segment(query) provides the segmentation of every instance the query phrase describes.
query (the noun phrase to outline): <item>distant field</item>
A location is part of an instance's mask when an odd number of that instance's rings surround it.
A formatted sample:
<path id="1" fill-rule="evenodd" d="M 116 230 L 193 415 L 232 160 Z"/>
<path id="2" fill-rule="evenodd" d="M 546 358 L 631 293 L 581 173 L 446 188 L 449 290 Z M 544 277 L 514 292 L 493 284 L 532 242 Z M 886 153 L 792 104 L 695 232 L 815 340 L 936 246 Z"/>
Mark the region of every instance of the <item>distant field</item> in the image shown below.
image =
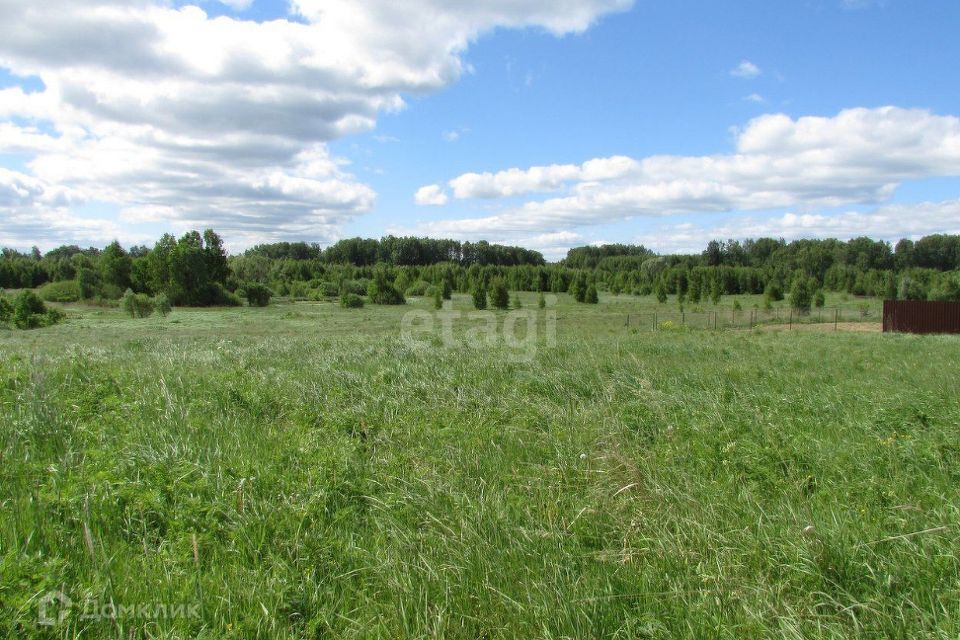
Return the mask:
<path id="1" fill-rule="evenodd" d="M 547 344 L 542 313 L 531 359 L 519 360 L 510 345 L 445 348 L 435 335 L 417 347 L 401 339 L 402 315 L 429 303 L 344 310 L 331 303 L 279 303 L 266 308 L 175 310 L 167 319 L 132 320 L 111 309 L 68 307 L 69 321 L 46 330 L 0 333 L 0 629 L 10 638 L 137 637 L 164 638 L 847 638 L 957 638 L 960 633 L 960 339 L 827 331 L 697 330 L 626 323 L 626 314 L 673 314 L 678 306 L 624 296 L 580 306 L 562 296 L 556 306 L 556 345 Z M 64 620 L 52 626 L 37 626 L 42 597 L 58 590 L 74 602 Z M 879 301 L 831 298 L 854 322 L 879 323 Z M 732 314 L 732 298 L 701 307 L 701 313 Z M 759 296 L 741 298 L 743 314 L 762 306 Z M 535 310 L 536 294 L 523 294 L 524 308 Z M 469 299 L 460 295 L 453 306 L 467 312 Z"/>

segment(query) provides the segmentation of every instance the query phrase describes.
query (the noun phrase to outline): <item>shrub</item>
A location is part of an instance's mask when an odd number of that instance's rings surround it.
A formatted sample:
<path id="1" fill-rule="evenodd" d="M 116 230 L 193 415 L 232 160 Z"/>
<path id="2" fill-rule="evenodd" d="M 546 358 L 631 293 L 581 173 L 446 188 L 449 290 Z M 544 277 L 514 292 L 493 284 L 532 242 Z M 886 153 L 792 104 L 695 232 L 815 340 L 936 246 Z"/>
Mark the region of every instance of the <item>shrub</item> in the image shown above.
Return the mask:
<path id="1" fill-rule="evenodd" d="M 317 289 L 323 297 L 330 298 L 334 298 L 340 295 L 342 287 L 334 282 L 326 281 L 321 283 Z"/>
<path id="2" fill-rule="evenodd" d="M 265 307 L 269 305 L 272 295 L 272 291 L 265 285 L 251 282 L 246 284 L 245 288 L 247 301 L 250 306 L 261 307 Z"/>
<path id="3" fill-rule="evenodd" d="M 538 296 L 537 305 L 539 309 L 544 309 L 546 306 L 546 300 L 543 292 L 540 292 Z"/>
<path id="4" fill-rule="evenodd" d="M 442 296 L 444 300 L 450 300 L 452 297 L 452 286 L 449 280 L 444 279 L 442 285 Z"/>
<path id="5" fill-rule="evenodd" d="M 796 310 L 802 313 L 809 312 L 812 300 L 812 293 L 806 278 L 800 277 L 796 277 L 791 288 L 790 297 L 791 306 Z"/>
<path id="6" fill-rule="evenodd" d="M 121 298 L 120 305 L 123 311 L 128 314 L 132 318 L 146 318 L 153 314 L 154 310 L 154 301 L 144 294 L 135 294 L 132 290 L 128 288 Z"/>
<path id="7" fill-rule="evenodd" d="M 13 317 L 13 306 L 2 292 L 0 292 L 0 324 L 4 324 L 4 325 L 12 323 Z"/>
<path id="8" fill-rule="evenodd" d="M 814 296 L 814 304 L 817 308 L 821 308 L 825 306 L 825 296 L 823 290 L 818 290 Z"/>
<path id="9" fill-rule="evenodd" d="M 367 279 L 360 279 L 358 280 L 345 280 L 342 284 L 341 288 L 346 290 L 346 292 L 355 294 L 361 296 L 366 295 L 368 287 L 370 281 Z"/>
<path id="10" fill-rule="evenodd" d="M 587 287 L 584 298 L 584 302 L 590 304 L 597 304 L 599 300 L 598 299 L 598 295 L 596 287 L 592 283 Z"/>
<path id="11" fill-rule="evenodd" d="M 733 304 L 733 309 L 736 310 L 742 310 L 742 306 L 739 300 L 735 300 Z"/>
<path id="12" fill-rule="evenodd" d="M 40 298 L 33 291 L 25 290 L 18 295 L 5 313 L 10 319 L 13 325 L 20 329 L 30 329 L 51 326 L 64 318 L 66 314 L 56 309 L 48 309 Z"/>
<path id="13" fill-rule="evenodd" d="M 780 301 L 784 299 L 784 294 L 778 282 L 772 280 L 767 283 L 764 292 L 765 299 L 771 301 Z"/>
<path id="14" fill-rule="evenodd" d="M 662 281 L 658 281 L 655 288 L 655 294 L 657 299 L 660 304 L 666 303 L 667 299 L 667 291 L 665 286 Z"/>
<path id="15" fill-rule="evenodd" d="M 512 308 L 517 309 L 522 309 L 522 303 L 520 297 L 518 293 L 513 296 L 511 304 Z"/>
<path id="16" fill-rule="evenodd" d="M 474 287 L 472 292 L 472 296 L 474 307 L 478 310 L 483 310 L 487 308 L 487 295 L 486 290 L 479 284 Z"/>
<path id="17" fill-rule="evenodd" d="M 209 285 L 205 294 L 205 298 L 210 306 L 242 306 L 243 300 L 235 294 L 226 290 L 224 286 L 217 282 Z"/>
<path id="18" fill-rule="evenodd" d="M 505 310 L 509 308 L 509 293 L 505 284 L 502 279 L 497 279 L 493 284 L 490 296 L 490 303 L 497 309 Z"/>
<path id="19" fill-rule="evenodd" d="M 426 294 L 431 285 L 427 282 L 423 280 L 418 280 L 407 288 L 404 295 L 414 297 L 422 297 Z"/>
<path id="20" fill-rule="evenodd" d="M 375 273 L 374 279 L 369 283 L 367 292 L 373 304 L 390 305 L 398 305 L 405 304 L 406 301 L 404 297 L 387 278 L 387 274 L 385 269 L 378 269 Z"/>
<path id="21" fill-rule="evenodd" d="M 48 283 L 41 288 L 38 293 L 41 298 L 46 301 L 57 302 L 78 302 L 82 297 L 81 288 L 79 282 L 74 280 L 65 280 L 61 281 Z"/>
<path id="22" fill-rule="evenodd" d="M 171 311 L 171 305 L 169 299 L 165 293 L 159 293 L 154 300 L 154 305 L 157 311 L 162 317 L 166 317 Z"/>
<path id="23" fill-rule="evenodd" d="M 362 308 L 365 303 L 364 298 L 354 293 L 344 292 L 340 297 L 340 306 L 344 308 Z"/>
<path id="24" fill-rule="evenodd" d="M 442 290 L 438 287 L 433 287 L 433 299 L 434 309 L 438 310 L 442 309 L 443 303 Z"/>
<path id="25" fill-rule="evenodd" d="M 945 273 L 938 276 L 930 288 L 928 295 L 928 300 L 943 301 L 949 301 L 960 300 L 960 278 L 955 274 Z"/>

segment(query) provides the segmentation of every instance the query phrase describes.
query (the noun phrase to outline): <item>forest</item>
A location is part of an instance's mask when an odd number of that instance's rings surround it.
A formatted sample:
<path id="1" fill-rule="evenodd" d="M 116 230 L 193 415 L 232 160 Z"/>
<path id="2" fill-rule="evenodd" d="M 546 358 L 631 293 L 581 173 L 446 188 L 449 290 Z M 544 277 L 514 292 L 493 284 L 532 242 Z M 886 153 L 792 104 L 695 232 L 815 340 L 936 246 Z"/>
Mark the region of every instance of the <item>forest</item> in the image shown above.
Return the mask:
<path id="1" fill-rule="evenodd" d="M 562 260 L 549 264 L 540 253 L 528 249 L 480 242 L 389 236 L 379 239 L 347 238 L 327 247 L 301 242 L 258 245 L 238 255 L 228 255 L 218 234 L 211 230 L 189 232 L 179 238 L 166 234 L 152 247 L 134 246 L 126 249 L 115 241 L 103 249 L 62 246 L 43 254 L 35 247 L 29 254 L 6 248 L 0 254 L 0 289 L 37 288 L 42 299 L 57 302 L 89 301 L 107 303 L 121 299 L 126 291 L 147 296 L 163 295 L 175 306 L 227 306 L 267 301 L 271 295 L 302 299 L 321 299 L 347 295 L 368 296 L 373 303 L 402 303 L 405 296 L 431 295 L 435 290 L 469 292 L 501 283 L 513 291 L 567 292 L 586 303 L 590 289 L 618 294 L 655 295 L 663 302 L 669 294 L 693 302 L 729 295 L 765 293 L 775 301 L 794 291 L 809 299 L 818 291 L 844 292 L 852 295 L 907 299 L 960 300 L 960 236 L 940 234 L 891 243 L 867 238 L 788 241 L 770 238 L 710 242 L 700 254 L 659 255 L 644 246 L 616 244 L 572 248 Z"/>

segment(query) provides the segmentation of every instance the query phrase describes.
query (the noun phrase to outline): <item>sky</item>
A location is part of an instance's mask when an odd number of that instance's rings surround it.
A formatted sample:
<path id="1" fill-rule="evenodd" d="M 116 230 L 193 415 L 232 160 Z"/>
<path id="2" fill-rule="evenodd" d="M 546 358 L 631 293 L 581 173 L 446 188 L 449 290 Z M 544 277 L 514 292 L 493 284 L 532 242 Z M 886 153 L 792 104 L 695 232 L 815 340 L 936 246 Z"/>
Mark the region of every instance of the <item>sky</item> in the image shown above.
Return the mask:
<path id="1" fill-rule="evenodd" d="M 0 0 L 0 246 L 48 250 L 62 244 L 103 246 L 112 241 L 152 245 L 161 234 L 214 227 L 232 252 L 272 241 L 331 242 L 353 236 L 414 235 L 517 244 L 560 259 L 570 247 L 615 242 L 643 244 L 659 252 L 700 252 L 711 239 L 853 237 L 864 235 L 893 241 L 936 233 L 960 233 L 960 7 L 956 0 L 501 0 L 191 0 Z"/>

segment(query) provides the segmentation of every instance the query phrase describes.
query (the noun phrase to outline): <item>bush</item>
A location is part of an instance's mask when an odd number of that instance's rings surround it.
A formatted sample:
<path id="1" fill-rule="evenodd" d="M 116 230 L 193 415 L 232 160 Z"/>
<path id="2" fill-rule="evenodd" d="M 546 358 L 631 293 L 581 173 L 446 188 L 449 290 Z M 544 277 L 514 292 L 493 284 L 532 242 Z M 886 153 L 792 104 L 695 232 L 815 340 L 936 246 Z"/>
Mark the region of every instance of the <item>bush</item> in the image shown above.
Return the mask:
<path id="1" fill-rule="evenodd" d="M 805 277 L 796 277 L 792 286 L 790 294 L 790 302 L 792 307 L 803 314 L 810 311 L 812 299 L 812 293 Z"/>
<path id="2" fill-rule="evenodd" d="M 258 283 L 250 282 L 245 285 L 246 297 L 249 305 L 257 307 L 265 307 L 269 305 L 272 296 L 272 292 L 267 286 Z"/>
<path id="3" fill-rule="evenodd" d="M 522 303 L 518 292 L 512 298 L 511 306 L 515 309 L 522 309 Z"/>
<path id="4" fill-rule="evenodd" d="M 365 303 L 364 298 L 354 293 L 344 292 L 340 297 L 340 306 L 344 308 L 363 308 Z"/>
<path id="5" fill-rule="evenodd" d="M 336 298 L 341 292 L 341 286 L 334 282 L 327 281 L 321 282 L 317 288 L 317 292 L 323 297 L 328 298 Z"/>
<path id="6" fill-rule="evenodd" d="M 219 283 L 213 283 L 208 290 L 207 299 L 210 305 L 217 306 L 226 306 L 231 307 L 243 305 L 243 300 L 238 296 L 226 290 L 224 286 Z"/>
<path id="7" fill-rule="evenodd" d="M 154 298 L 154 303 L 156 310 L 162 317 L 166 317 L 171 311 L 171 305 L 169 299 L 165 293 L 160 293 Z"/>
<path id="8" fill-rule="evenodd" d="M 82 299 L 82 292 L 79 282 L 74 280 L 65 280 L 61 281 L 48 283 L 39 289 L 39 295 L 43 300 L 53 302 L 77 302 Z"/>
<path id="9" fill-rule="evenodd" d="M 427 282 L 423 280 L 418 280 L 408 287 L 405 292 L 405 296 L 418 297 L 425 296 L 431 285 Z"/>
<path id="10" fill-rule="evenodd" d="M 818 290 L 814 296 L 814 305 L 818 308 L 823 308 L 825 305 L 825 296 L 823 290 Z"/>
<path id="11" fill-rule="evenodd" d="M 658 303 L 662 304 L 666 303 L 667 299 L 667 291 L 665 286 L 662 281 L 658 281 L 654 290 Z"/>
<path id="12" fill-rule="evenodd" d="M 29 290 L 24 290 L 14 300 L 12 304 L 7 303 L 6 310 L 1 312 L 9 318 L 8 322 L 20 329 L 31 329 L 50 326 L 62 320 L 66 315 L 56 309 L 48 309 L 40 298 L 33 292 Z"/>
<path id="13" fill-rule="evenodd" d="M 778 282 L 772 280 L 766 284 L 764 292 L 765 299 L 772 302 L 775 301 L 780 301 L 784 299 L 784 294 Z"/>
<path id="14" fill-rule="evenodd" d="M 370 300 L 373 304 L 390 305 L 401 305 L 407 303 L 404 297 L 389 280 L 385 269 L 378 269 L 375 273 L 374 280 L 369 283 L 367 291 Z"/>
<path id="15" fill-rule="evenodd" d="M 509 308 L 509 293 L 505 284 L 502 280 L 498 279 L 493 284 L 490 295 L 490 302 L 492 306 L 498 309 L 505 310 Z"/>
<path id="16" fill-rule="evenodd" d="M 442 291 L 440 287 L 433 287 L 433 302 L 435 310 L 440 310 L 443 306 L 443 302 Z"/>
<path id="17" fill-rule="evenodd" d="M 545 296 L 543 292 L 540 292 L 538 296 L 537 303 L 538 308 L 543 310 L 546 306 L 546 301 Z"/>
<path id="18" fill-rule="evenodd" d="M 472 295 L 474 307 L 478 310 L 485 310 L 487 307 L 487 294 L 485 289 L 481 285 L 476 285 L 472 291 Z"/>
<path id="19" fill-rule="evenodd" d="M 128 288 L 121 298 L 120 305 L 123 311 L 128 314 L 132 318 L 146 318 L 153 314 L 154 310 L 154 304 L 153 300 L 144 294 L 135 294 L 132 290 Z"/>
<path id="20" fill-rule="evenodd" d="M 366 295 L 370 281 L 367 279 L 360 279 L 358 280 L 345 280 L 342 284 L 341 289 L 345 289 L 346 293 L 352 293 L 361 296 Z"/>
<path id="21" fill-rule="evenodd" d="M 599 302 L 598 295 L 596 287 L 592 283 L 587 287 L 584 298 L 584 302 L 588 304 L 596 304 Z"/>
<path id="22" fill-rule="evenodd" d="M 13 306 L 2 292 L 0 292 L 0 324 L 5 325 L 12 323 L 13 319 Z"/>

